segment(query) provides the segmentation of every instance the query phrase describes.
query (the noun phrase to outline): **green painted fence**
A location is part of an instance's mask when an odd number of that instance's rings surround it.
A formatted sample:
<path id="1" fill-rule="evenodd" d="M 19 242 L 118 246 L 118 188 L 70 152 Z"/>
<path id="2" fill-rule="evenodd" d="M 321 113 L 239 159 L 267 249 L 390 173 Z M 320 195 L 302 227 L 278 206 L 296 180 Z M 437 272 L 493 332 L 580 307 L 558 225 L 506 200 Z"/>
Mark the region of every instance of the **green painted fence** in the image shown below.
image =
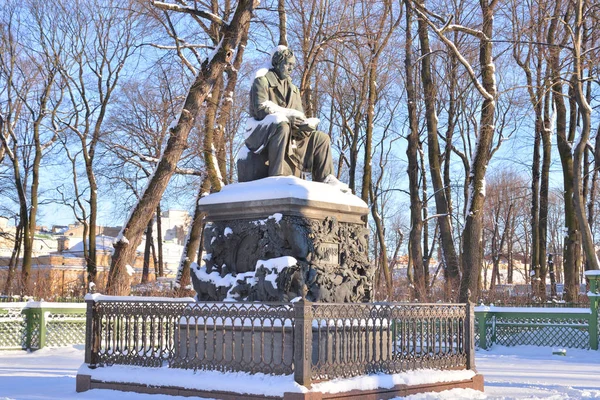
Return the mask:
<path id="1" fill-rule="evenodd" d="M 47 346 L 54 347 L 85 343 L 86 303 L 63 303 L 35 302 L 31 301 L 24 303 L 6 303 L 0 304 L 0 349 L 19 349 L 36 350 Z"/>
<path id="2" fill-rule="evenodd" d="M 600 299 L 600 271 L 587 271 L 586 275 L 590 283 L 590 290 L 587 294 L 590 300 L 590 308 L 532 308 L 481 306 L 475 308 L 475 345 L 481 349 L 487 349 L 496 344 L 506 346 L 527 345 L 568 347 L 598 350 L 599 337 L 598 314 L 598 307 Z"/>

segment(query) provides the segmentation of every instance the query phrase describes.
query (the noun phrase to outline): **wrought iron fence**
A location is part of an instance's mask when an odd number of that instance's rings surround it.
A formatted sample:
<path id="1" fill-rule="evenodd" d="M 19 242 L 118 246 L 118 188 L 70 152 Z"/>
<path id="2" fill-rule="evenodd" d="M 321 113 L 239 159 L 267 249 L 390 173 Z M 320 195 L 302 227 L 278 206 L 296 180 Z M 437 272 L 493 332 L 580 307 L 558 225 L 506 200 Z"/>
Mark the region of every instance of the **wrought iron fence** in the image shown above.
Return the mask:
<path id="1" fill-rule="evenodd" d="M 53 347 L 85 343 L 85 326 L 86 319 L 85 314 L 86 310 L 84 304 L 75 304 L 39 302 L 30 302 L 26 303 L 3 303 L 0 307 L 0 349 L 20 349 L 35 350 L 48 346 Z"/>
<path id="2" fill-rule="evenodd" d="M 476 344 L 479 348 L 486 349 L 493 344 L 508 346 L 525 345 L 548 346 L 555 346 L 590 349 L 591 345 L 589 329 L 591 313 L 589 309 L 540 309 L 534 310 L 525 308 L 521 309 L 513 308 L 493 307 L 476 312 L 477 319 Z"/>
<path id="3" fill-rule="evenodd" d="M 0 307 L 0 349 L 20 349 L 23 347 L 24 337 L 26 331 L 25 316 L 21 313 L 26 303 L 11 303 L 9 304 L 2 304 Z"/>
<path id="4" fill-rule="evenodd" d="M 217 302 L 195 303 L 191 300 L 161 299 L 110 298 L 94 295 L 88 301 L 86 352 L 86 362 L 92 368 L 118 364 L 228 371 L 244 371 L 252 373 L 293 374 L 298 383 L 309 386 L 315 381 L 373 373 L 394 373 L 423 368 L 456 369 L 469 369 L 474 368 L 472 307 L 458 304 L 332 304 L 303 302 L 289 303 L 227 303 Z"/>
<path id="5" fill-rule="evenodd" d="M 469 353 L 469 308 L 464 304 L 313 304 L 313 333 L 319 340 L 313 340 L 313 356 L 312 375 L 313 379 L 329 379 L 381 372 L 394 373 L 425 368 L 450 369 L 462 369 L 472 367 L 473 361 L 468 362 Z"/>
<path id="6" fill-rule="evenodd" d="M 494 344 L 508 346 L 522 345 L 555 346 L 598 350 L 599 339 L 598 334 L 599 330 L 598 307 L 600 299 L 600 274 L 596 271 L 585 271 L 586 276 L 589 281 L 590 289 L 587 294 L 590 302 L 589 308 L 546 308 L 506 307 L 476 307 L 475 338 L 476 346 L 485 350 Z"/>

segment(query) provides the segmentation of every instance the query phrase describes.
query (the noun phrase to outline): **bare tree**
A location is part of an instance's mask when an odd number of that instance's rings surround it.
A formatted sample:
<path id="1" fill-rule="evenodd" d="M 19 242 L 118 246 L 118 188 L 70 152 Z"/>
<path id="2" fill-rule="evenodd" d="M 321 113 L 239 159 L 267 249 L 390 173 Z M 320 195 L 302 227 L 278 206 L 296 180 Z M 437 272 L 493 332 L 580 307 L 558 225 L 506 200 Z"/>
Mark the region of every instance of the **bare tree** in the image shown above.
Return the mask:
<path id="1" fill-rule="evenodd" d="M 550 68 L 548 66 L 547 47 L 545 41 L 549 34 L 553 36 L 556 26 L 556 22 L 549 18 L 551 11 L 547 2 L 532 2 L 525 5 L 514 1 L 511 8 L 511 20 L 514 21 L 513 28 L 513 38 L 515 43 L 512 49 L 514 59 L 525 75 L 526 87 L 535 116 L 534 125 L 534 142 L 532 168 L 532 175 L 531 222 L 532 228 L 531 261 L 532 271 L 535 275 L 532 280 L 534 295 L 543 298 L 545 293 L 547 230 L 549 183 L 549 176 L 551 157 L 551 148 L 552 122 L 550 117 L 551 101 L 550 93 L 548 89 Z M 540 145 L 543 151 L 540 155 Z"/>
<path id="2" fill-rule="evenodd" d="M 457 58 L 469 74 L 470 78 L 483 100 L 480 113 L 478 138 L 473 155 L 469 176 L 469 183 L 463 239 L 462 258 L 462 274 L 459 296 L 459 301 L 464 302 L 472 300 L 478 291 L 479 274 L 481 265 L 481 249 L 483 209 L 485 198 L 485 174 L 491 155 L 492 142 L 495 129 L 494 125 L 496 106 L 496 77 L 493 56 L 493 18 L 497 0 L 480 0 L 481 19 L 481 29 L 475 29 L 460 25 L 455 25 L 435 15 L 437 20 L 446 22 L 442 28 L 438 28 L 431 20 L 431 12 L 418 4 L 416 10 L 440 39 Z M 481 72 L 481 82 L 470 64 L 460 52 L 456 44 L 444 34 L 455 30 L 471 35 L 479 40 L 479 68 Z"/>
<path id="3" fill-rule="evenodd" d="M 73 8 L 69 2 L 55 2 L 54 16 L 59 22 L 64 43 L 59 47 L 53 49 L 56 64 L 68 93 L 68 106 L 64 107 L 57 119 L 57 124 L 69 135 L 68 146 L 77 143 L 83 163 L 82 167 L 85 172 L 85 186 L 75 181 L 79 178 L 74 174 L 74 185 L 78 185 L 86 194 L 86 205 L 88 217 L 87 243 L 88 247 L 86 258 L 88 281 L 95 282 L 97 273 L 96 241 L 98 213 L 98 183 L 96 167 L 98 148 L 105 133 L 105 125 L 114 94 L 124 74 L 124 67 L 134 52 L 138 33 L 133 0 L 124 6 L 113 1 L 105 2 L 92 1 Z"/>
<path id="4" fill-rule="evenodd" d="M 574 172 L 575 170 L 574 183 L 574 204 L 577 217 L 581 230 L 582 243 L 589 269 L 596 270 L 600 269 L 600 263 L 597 257 L 595 246 L 586 214 L 582 171 L 583 167 L 583 156 L 591 134 L 591 116 L 592 110 L 584 90 L 583 80 L 585 79 L 584 74 L 585 56 L 583 38 L 585 29 L 584 14 L 587 10 L 588 6 L 587 1 L 581 0 L 577 0 L 575 6 L 575 23 L 573 31 L 573 46 L 572 50 L 574 63 L 572 84 L 581 119 L 581 133 L 573 154 Z"/>
<path id="5" fill-rule="evenodd" d="M 426 298 L 425 276 L 423 262 L 423 250 L 421 245 L 423 228 L 423 222 L 422 218 L 423 208 L 420 192 L 421 185 L 419 161 L 419 154 L 422 150 L 420 143 L 420 134 L 418 124 L 417 105 L 417 95 L 415 87 L 412 41 L 412 19 L 413 11 L 410 3 L 406 1 L 406 27 L 405 60 L 406 81 L 405 85 L 407 94 L 408 121 L 409 127 L 407 152 L 409 186 L 411 210 L 409 241 L 409 252 L 412 263 L 408 267 L 413 271 L 412 282 L 416 298 L 422 299 Z"/>
<path id="6" fill-rule="evenodd" d="M 47 150 L 56 140 L 57 136 L 51 133 L 46 137 L 44 123 L 53 116 L 60 102 L 60 94 L 53 102 L 57 76 L 57 72 L 47 48 L 49 40 L 45 29 L 55 29 L 53 22 L 43 18 L 44 10 L 35 3 L 25 4 L 22 9 L 15 2 L 8 4 L 2 15 L 5 22 L 1 38 L 2 42 L 0 56 L 0 76 L 4 81 L 5 87 L 7 121 L 0 137 L 3 151 L 12 165 L 14 183 L 19 201 L 19 225 L 18 232 L 22 237 L 23 249 L 20 290 L 22 294 L 31 294 L 30 277 L 32 266 L 33 246 L 39 203 L 40 169 L 43 157 Z M 15 16 L 20 13 L 30 13 L 32 20 L 32 35 L 25 35 L 20 24 L 20 19 Z M 36 41 L 42 50 L 37 52 L 21 41 Z M 7 290 L 11 290 L 12 282 L 8 282 Z"/>
<path id="7" fill-rule="evenodd" d="M 437 222 L 439 226 L 442 252 L 445 269 L 445 295 L 448 300 L 452 299 L 452 288 L 458 287 L 460 280 L 459 264 L 452 233 L 450 202 L 442 177 L 441 160 L 442 156 L 438 140 L 438 117 L 435 103 L 436 99 L 436 90 L 432 75 L 431 50 L 426 22 L 420 17 L 418 23 L 418 31 L 421 50 L 421 78 L 423 86 L 427 130 L 429 167 L 434 193 L 434 197 L 436 204 Z M 424 6 L 423 0 L 420 5 Z M 453 115 L 448 116 L 452 119 Z"/>

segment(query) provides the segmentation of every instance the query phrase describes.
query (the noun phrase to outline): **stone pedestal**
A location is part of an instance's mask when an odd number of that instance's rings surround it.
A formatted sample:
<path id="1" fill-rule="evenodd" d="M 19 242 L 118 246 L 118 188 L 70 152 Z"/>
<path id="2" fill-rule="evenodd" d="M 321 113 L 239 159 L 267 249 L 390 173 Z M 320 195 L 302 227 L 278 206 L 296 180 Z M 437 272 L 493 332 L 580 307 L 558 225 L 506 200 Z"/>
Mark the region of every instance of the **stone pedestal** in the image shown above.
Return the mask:
<path id="1" fill-rule="evenodd" d="M 257 301 L 288 301 L 303 294 L 303 290 L 307 291 L 306 298 L 311 301 L 334 302 L 363 302 L 372 300 L 373 270 L 367 257 L 369 232 L 363 218 L 368 212 L 367 205 L 354 195 L 341 193 L 337 188 L 321 183 L 305 181 L 294 177 L 271 177 L 255 181 L 226 186 L 223 191 L 206 197 L 199 201 L 207 220 L 204 236 L 204 262 L 192 267 L 192 282 L 200 300 L 216 300 L 231 299 Z"/>

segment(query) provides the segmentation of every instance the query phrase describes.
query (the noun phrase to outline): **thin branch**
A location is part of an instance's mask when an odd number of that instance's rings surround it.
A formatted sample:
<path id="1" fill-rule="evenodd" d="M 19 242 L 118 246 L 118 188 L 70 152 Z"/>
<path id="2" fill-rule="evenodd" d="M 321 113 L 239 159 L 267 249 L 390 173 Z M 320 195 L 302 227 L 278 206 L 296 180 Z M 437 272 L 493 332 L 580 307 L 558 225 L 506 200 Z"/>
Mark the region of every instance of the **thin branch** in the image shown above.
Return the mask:
<path id="1" fill-rule="evenodd" d="M 158 1 L 150 1 L 154 6 L 162 10 L 168 11 L 172 11 L 190 14 L 206 19 L 219 26 L 225 25 L 225 22 L 219 17 L 215 14 L 200 10 L 192 8 L 184 7 L 173 4 L 166 3 Z"/>
<path id="2" fill-rule="evenodd" d="M 485 40 L 488 41 L 490 40 L 482 31 L 473 29 L 461 25 L 457 25 L 449 24 L 451 25 L 447 25 L 440 29 L 440 33 L 444 33 L 447 31 L 456 31 L 465 33 L 478 38 L 481 40 Z"/>
<path id="3" fill-rule="evenodd" d="M 490 101 L 494 101 L 494 97 L 485 89 L 479 81 L 475 72 L 470 64 L 459 51 L 454 42 L 447 38 L 443 33 L 425 14 L 426 9 L 420 4 L 416 2 L 412 2 L 417 6 L 414 9 L 419 15 L 433 30 L 436 34 L 456 56 L 459 61 L 465 68 L 479 93 L 486 99 Z"/>

